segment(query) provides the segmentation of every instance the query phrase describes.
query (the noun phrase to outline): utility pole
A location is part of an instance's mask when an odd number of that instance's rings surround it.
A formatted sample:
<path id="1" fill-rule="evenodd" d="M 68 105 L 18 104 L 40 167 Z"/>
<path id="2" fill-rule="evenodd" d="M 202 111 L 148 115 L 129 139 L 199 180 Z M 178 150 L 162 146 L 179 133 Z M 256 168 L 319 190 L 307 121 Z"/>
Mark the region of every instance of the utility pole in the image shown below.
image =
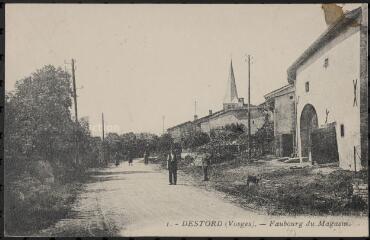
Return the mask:
<path id="1" fill-rule="evenodd" d="M 248 156 L 249 162 L 251 159 L 251 132 L 250 115 L 250 55 L 248 55 L 248 150 L 249 148 Z"/>
<path id="2" fill-rule="evenodd" d="M 197 112 L 197 100 L 195 100 L 194 105 L 194 120 L 197 120 L 198 119 Z"/>
<path id="3" fill-rule="evenodd" d="M 104 142 L 105 137 L 104 128 L 104 113 L 102 113 L 102 141 Z"/>
<path id="4" fill-rule="evenodd" d="M 102 163 L 105 162 L 105 140 L 104 125 L 104 115 L 102 112 L 102 147 L 101 145 L 102 153 Z"/>
<path id="5" fill-rule="evenodd" d="M 76 150 L 75 161 L 78 165 L 79 161 L 79 147 L 78 130 L 77 132 L 78 124 L 78 120 L 77 103 L 77 97 L 76 88 L 75 71 L 75 63 L 73 57 L 71 61 L 72 68 L 72 72 L 73 90 L 73 94 L 74 102 L 75 114 L 76 132 L 75 138 Z"/>
<path id="6" fill-rule="evenodd" d="M 165 118 L 164 114 L 162 117 L 162 129 L 163 127 L 162 131 L 163 129 L 163 135 L 165 132 L 165 125 L 164 124 Z"/>
<path id="7" fill-rule="evenodd" d="M 196 99 L 194 104 L 195 104 L 194 108 L 195 106 L 194 111 L 195 109 L 194 115 L 197 115 L 197 102 Z"/>
<path id="8" fill-rule="evenodd" d="M 76 124 L 78 123 L 78 119 L 77 104 L 77 97 L 76 88 L 75 71 L 75 64 L 74 59 L 71 60 L 72 68 L 72 72 L 73 88 L 74 105 L 75 111 L 75 120 Z"/>

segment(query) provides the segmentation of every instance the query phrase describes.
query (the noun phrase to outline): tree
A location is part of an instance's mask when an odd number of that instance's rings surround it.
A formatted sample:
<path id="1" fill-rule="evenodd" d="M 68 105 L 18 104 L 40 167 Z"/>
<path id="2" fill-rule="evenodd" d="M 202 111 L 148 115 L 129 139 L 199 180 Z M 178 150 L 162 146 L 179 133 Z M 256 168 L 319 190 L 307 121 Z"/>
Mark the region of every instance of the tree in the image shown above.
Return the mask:
<path id="1" fill-rule="evenodd" d="M 157 147 L 157 151 L 163 153 L 168 152 L 173 144 L 174 143 L 173 139 L 170 134 L 167 133 L 162 135 L 158 138 Z"/>
<path id="2" fill-rule="evenodd" d="M 89 129 L 88 120 L 81 119 L 77 125 L 71 118 L 72 93 L 70 75 L 59 67 L 57 68 L 51 65 L 47 65 L 42 68 L 37 70 L 29 76 L 17 81 L 14 91 L 6 93 L 5 110 L 5 151 L 8 167 L 17 168 L 19 169 L 30 162 L 41 160 L 48 161 L 53 164 L 59 164 L 69 165 L 74 164 L 74 159 L 76 152 L 75 136 L 79 141 L 79 155 L 84 159 L 89 151 L 91 151 L 90 141 L 92 140 Z"/>
<path id="3" fill-rule="evenodd" d="M 195 148 L 203 145 L 208 143 L 210 140 L 210 138 L 208 134 L 203 132 L 197 131 L 198 132 L 194 132 L 186 136 L 182 139 L 182 145 L 186 148 Z"/>

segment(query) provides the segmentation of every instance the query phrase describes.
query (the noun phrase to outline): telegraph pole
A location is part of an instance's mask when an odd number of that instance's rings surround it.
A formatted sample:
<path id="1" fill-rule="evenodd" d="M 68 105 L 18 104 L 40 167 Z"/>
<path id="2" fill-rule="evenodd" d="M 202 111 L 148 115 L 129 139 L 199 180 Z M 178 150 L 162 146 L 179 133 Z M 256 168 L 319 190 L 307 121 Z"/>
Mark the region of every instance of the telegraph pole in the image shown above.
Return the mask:
<path id="1" fill-rule="evenodd" d="M 197 100 L 195 100 L 194 105 L 194 120 L 197 120 L 198 119 L 197 112 Z"/>
<path id="2" fill-rule="evenodd" d="M 250 55 L 248 55 L 248 150 L 249 148 L 248 156 L 249 162 L 251 159 L 251 132 L 250 115 Z"/>
<path id="3" fill-rule="evenodd" d="M 72 69 L 72 73 L 73 89 L 74 107 L 75 111 L 75 115 L 76 131 L 75 139 L 76 149 L 75 161 L 78 165 L 79 161 L 79 144 L 77 128 L 78 126 L 78 120 L 77 103 L 77 97 L 76 88 L 75 71 L 75 63 L 73 57 L 71 61 Z"/>
<path id="4" fill-rule="evenodd" d="M 74 105 L 75 111 L 75 118 L 76 124 L 78 123 L 78 119 L 77 104 L 77 97 L 76 88 L 75 71 L 75 64 L 74 59 L 71 60 L 72 68 L 72 72 L 73 88 Z"/>
<path id="5" fill-rule="evenodd" d="M 163 129 L 163 135 L 165 132 L 165 125 L 164 124 L 165 118 L 164 114 L 162 117 L 162 129 L 163 127 L 162 131 Z"/>
<path id="6" fill-rule="evenodd" d="M 102 147 L 101 145 L 102 153 L 102 163 L 105 162 L 105 150 L 104 145 L 105 147 L 105 141 L 104 143 L 105 139 L 104 126 L 104 115 L 102 112 Z"/>
<path id="7" fill-rule="evenodd" d="M 195 106 L 194 111 L 195 109 L 194 115 L 197 115 L 197 101 L 195 99 L 194 108 Z"/>
<path id="8" fill-rule="evenodd" d="M 102 112 L 102 141 L 104 142 L 105 137 L 104 128 L 104 115 Z"/>

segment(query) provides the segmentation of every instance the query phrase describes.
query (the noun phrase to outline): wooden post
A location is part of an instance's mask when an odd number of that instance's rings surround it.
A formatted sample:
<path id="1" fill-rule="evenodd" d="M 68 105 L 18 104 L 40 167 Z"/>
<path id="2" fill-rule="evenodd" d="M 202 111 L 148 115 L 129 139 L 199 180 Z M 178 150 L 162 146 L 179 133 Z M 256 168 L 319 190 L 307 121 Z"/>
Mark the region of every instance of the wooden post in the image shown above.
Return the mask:
<path id="1" fill-rule="evenodd" d="M 249 147 L 248 158 L 250 162 L 251 160 L 251 132 L 250 115 L 250 55 L 248 55 L 248 149 Z"/>
<path id="2" fill-rule="evenodd" d="M 73 58 L 71 61 L 72 68 L 72 72 L 73 90 L 74 105 L 75 113 L 75 124 L 76 122 L 75 131 L 75 148 L 76 146 L 75 153 L 75 163 L 78 164 L 79 164 L 79 148 L 78 129 L 78 120 L 77 101 L 77 95 L 75 75 L 75 63 Z"/>
<path id="3" fill-rule="evenodd" d="M 101 145 L 102 153 L 102 163 L 106 162 L 105 161 L 105 140 L 104 125 L 104 115 L 102 112 L 102 147 Z"/>
<path id="4" fill-rule="evenodd" d="M 354 163 L 355 177 L 356 177 L 357 170 L 356 161 L 356 146 L 354 146 Z"/>

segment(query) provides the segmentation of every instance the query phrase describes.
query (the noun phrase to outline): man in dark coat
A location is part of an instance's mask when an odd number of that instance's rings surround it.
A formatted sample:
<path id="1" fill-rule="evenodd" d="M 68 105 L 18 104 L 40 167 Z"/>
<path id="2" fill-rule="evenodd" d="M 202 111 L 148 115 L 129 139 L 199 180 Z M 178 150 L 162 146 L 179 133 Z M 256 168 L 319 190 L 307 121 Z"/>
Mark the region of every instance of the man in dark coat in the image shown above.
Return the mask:
<path id="1" fill-rule="evenodd" d="M 144 155 L 144 163 L 147 164 L 148 164 L 149 160 L 149 151 L 147 150 L 145 150 Z"/>
<path id="2" fill-rule="evenodd" d="M 167 158 L 167 162 L 169 173 L 169 184 L 172 185 L 174 184 L 175 186 L 177 183 L 177 159 L 178 157 L 176 153 L 171 149 L 170 153 L 169 153 Z"/>
<path id="3" fill-rule="evenodd" d="M 209 180 L 208 173 L 211 162 L 212 155 L 208 153 L 205 153 L 203 156 L 202 161 L 202 165 L 204 176 L 204 181 L 208 181 Z"/>

